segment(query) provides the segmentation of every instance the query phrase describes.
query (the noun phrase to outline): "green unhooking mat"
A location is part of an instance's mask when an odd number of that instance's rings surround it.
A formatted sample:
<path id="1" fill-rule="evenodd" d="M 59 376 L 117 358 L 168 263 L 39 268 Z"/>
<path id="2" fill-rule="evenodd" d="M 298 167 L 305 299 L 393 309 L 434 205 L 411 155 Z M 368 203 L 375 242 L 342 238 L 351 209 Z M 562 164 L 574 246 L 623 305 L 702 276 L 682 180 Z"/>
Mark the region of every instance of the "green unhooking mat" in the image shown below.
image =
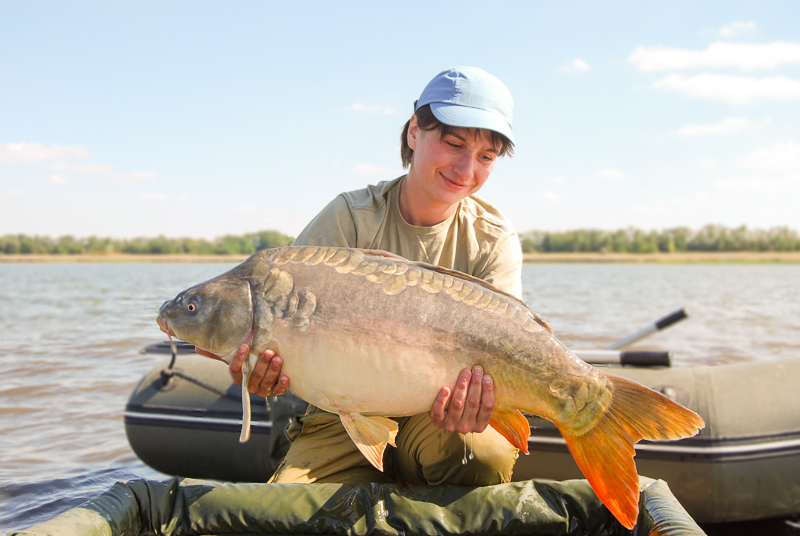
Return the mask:
<path id="1" fill-rule="evenodd" d="M 641 477 L 640 513 L 636 527 L 631 532 L 620 525 L 600 502 L 585 480 L 561 482 L 536 480 L 483 487 L 440 486 L 407 488 L 384 484 L 360 485 L 330 484 L 228 484 L 177 478 L 162 482 L 140 480 L 118 483 L 100 496 L 45 522 L 12 534 L 20 536 L 71 535 L 101 536 L 187 535 L 328 534 L 348 536 L 377 535 L 467 535 L 660 535 L 679 536 L 704 534 L 673 496 L 665 482 Z"/>

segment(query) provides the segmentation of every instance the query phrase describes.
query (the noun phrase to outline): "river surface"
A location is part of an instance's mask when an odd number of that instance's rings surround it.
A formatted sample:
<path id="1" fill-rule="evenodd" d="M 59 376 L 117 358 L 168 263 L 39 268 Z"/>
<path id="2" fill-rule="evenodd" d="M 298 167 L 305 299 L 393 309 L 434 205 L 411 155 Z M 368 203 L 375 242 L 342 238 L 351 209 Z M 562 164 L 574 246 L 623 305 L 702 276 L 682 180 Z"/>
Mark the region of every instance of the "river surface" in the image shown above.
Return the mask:
<path id="1" fill-rule="evenodd" d="M 139 352 L 145 345 L 165 339 L 154 320 L 159 305 L 186 287 L 225 271 L 226 264 L 46 264 L 0 264 L 0 534 L 44 521 L 103 492 L 117 480 L 166 477 L 142 464 L 128 446 L 123 424 L 123 411 L 129 394 L 141 376 L 165 358 Z M 549 322 L 562 341 L 574 348 L 602 348 L 684 306 L 690 318 L 639 343 L 635 348 L 673 351 L 674 366 L 782 359 L 800 355 L 800 265 L 740 264 L 645 265 L 627 264 L 528 264 L 523 268 L 524 299 Z"/>

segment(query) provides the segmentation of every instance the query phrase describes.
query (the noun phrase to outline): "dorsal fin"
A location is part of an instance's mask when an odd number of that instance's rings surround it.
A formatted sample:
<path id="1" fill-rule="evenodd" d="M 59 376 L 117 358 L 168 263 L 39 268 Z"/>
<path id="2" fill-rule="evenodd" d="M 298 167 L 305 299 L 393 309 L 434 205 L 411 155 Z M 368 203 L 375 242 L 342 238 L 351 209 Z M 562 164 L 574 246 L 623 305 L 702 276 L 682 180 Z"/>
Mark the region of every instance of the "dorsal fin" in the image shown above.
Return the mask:
<path id="1" fill-rule="evenodd" d="M 378 256 L 392 259 L 402 261 L 410 265 L 452 276 L 453 277 L 460 278 L 512 299 L 525 308 L 540 325 L 553 334 L 553 329 L 521 299 L 509 293 L 499 289 L 487 282 L 474 276 L 452 269 L 447 268 L 418 261 L 413 261 L 396 254 L 382 250 L 377 250 L 359 249 L 366 255 Z"/>

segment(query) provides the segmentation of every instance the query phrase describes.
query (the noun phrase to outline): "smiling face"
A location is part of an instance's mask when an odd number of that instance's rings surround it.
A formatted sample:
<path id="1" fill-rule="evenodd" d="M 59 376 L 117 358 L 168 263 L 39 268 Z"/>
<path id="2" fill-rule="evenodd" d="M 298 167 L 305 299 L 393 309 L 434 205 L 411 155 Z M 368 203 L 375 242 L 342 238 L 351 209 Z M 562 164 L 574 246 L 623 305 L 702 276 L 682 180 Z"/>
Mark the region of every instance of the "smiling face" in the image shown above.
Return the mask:
<path id="1" fill-rule="evenodd" d="M 413 157 L 408 175 L 402 186 L 400 197 L 400 210 L 407 222 L 419 226 L 430 226 L 441 222 L 454 213 L 459 202 L 466 197 L 479 191 L 490 175 L 498 156 L 498 149 L 494 144 L 490 133 L 484 130 L 460 128 L 453 128 L 442 138 L 438 130 L 424 130 L 419 128 L 415 115 L 411 120 L 408 131 L 408 143 L 413 152 Z"/>

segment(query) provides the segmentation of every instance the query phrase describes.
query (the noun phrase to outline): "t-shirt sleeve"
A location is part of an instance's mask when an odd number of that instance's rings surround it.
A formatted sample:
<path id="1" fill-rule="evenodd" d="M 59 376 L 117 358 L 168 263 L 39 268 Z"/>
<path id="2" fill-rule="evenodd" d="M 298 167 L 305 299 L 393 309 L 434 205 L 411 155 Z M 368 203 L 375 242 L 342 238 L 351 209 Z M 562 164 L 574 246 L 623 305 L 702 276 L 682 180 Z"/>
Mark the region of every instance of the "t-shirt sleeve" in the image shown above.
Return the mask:
<path id="1" fill-rule="evenodd" d="M 305 246 L 351 247 L 357 247 L 357 237 L 356 228 L 351 211 L 343 195 L 338 195 L 311 221 L 294 241 L 294 245 Z"/>
<path id="2" fill-rule="evenodd" d="M 489 261 L 479 277 L 501 290 L 522 299 L 522 284 L 521 280 L 522 264 L 522 251 L 518 236 L 513 233 L 508 235 L 505 239 L 498 242 L 497 246 L 491 255 Z"/>

